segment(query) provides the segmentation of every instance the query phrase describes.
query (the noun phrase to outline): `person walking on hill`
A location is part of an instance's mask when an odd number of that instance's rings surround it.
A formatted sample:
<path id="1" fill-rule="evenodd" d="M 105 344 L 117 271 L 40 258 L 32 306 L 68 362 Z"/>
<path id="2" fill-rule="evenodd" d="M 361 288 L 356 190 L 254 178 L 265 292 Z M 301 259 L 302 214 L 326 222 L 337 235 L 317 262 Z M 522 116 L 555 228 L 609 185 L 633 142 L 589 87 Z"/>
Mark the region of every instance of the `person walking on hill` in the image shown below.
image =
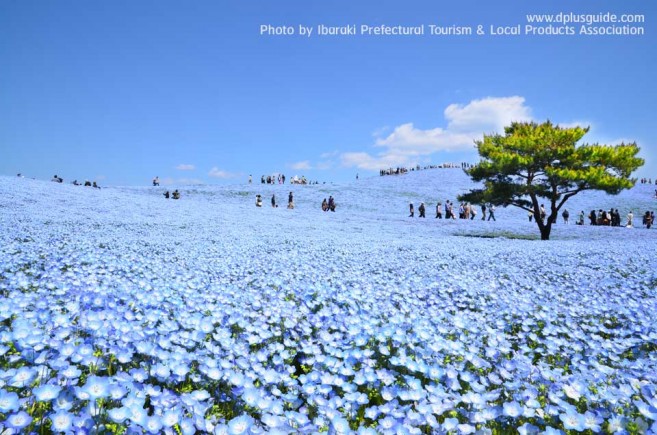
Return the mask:
<path id="1" fill-rule="evenodd" d="M 422 202 L 419 207 L 419 217 L 421 218 L 425 218 L 425 207 L 423 202 Z"/>
<path id="2" fill-rule="evenodd" d="M 482 220 L 486 220 L 486 206 L 484 202 L 481 206 L 482 214 Z"/>
<path id="3" fill-rule="evenodd" d="M 495 214 L 494 216 L 495 208 L 495 207 L 492 203 L 489 207 L 489 216 L 487 220 L 488 221 L 490 221 L 492 218 L 495 222 L 496 221 Z"/>
<path id="4" fill-rule="evenodd" d="M 288 196 L 288 209 L 294 209 L 293 193 L 291 191 Z"/>
<path id="5" fill-rule="evenodd" d="M 409 213 L 410 211 L 409 217 L 414 217 L 414 207 L 412 203 L 410 203 L 409 206 Z"/>
<path id="6" fill-rule="evenodd" d="M 328 208 L 331 212 L 335 212 L 336 207 L 335 200 L 330 194 L 328 201 Z"/>
<path id="7" fill-rule="evenodd" d="M 275 194 L 273 194 L 271 200 L 271 204 L 274 209 L 277 205 L 276 206 L 276 201 Z"/>
<path id="8" fill-rule="evenodd" d="M 436 218 L 442 219 L 442 205 L 439 201 L 436 205 Z"/>
<path id="9" fill-rule="evenodd" d="M 563 214 L 562 212 L 563 221 L 564 219 L 564 224 L 568 224 L 569 222 L 569 213 L 567 209 L 564 209 Z"/>

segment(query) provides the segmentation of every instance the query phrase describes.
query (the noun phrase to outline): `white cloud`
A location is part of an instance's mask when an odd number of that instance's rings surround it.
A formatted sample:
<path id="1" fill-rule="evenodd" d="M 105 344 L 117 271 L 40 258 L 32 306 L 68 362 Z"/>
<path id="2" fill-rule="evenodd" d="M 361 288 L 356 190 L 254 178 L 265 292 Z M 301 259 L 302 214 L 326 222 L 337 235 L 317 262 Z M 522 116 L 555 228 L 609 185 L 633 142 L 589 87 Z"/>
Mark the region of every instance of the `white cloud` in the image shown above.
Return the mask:
<path id="1" fill-rule="evenodd" d="M 179 164 L 179 165 L 175 167 L 175 169 L 183 171 L 190 171 L 195 169 L 195 166 L 192 164 Z"/>
<path id="2" fill-rule="evenodd" d="M 492 97 L 472 101 L 466 105 L 451 104 L 443 111 L 447 126 L 428 129 L 416 128 L 413 123 L 406 123 L 396 127 L 386 136 L 377 138 L 373 146 L 384 149 L 375 156 L 365 152 L 343 153 L 340 157 L 343 166 L 374 170 L 397 166 L 408 166 L 424 161 L 432 154 L 439 152 L 475 151 L 474 140 L 481 139 L 484 133 L 502 133 L 504 127 L 515 121 L 531 121 L 531 109 L 525 105 L 525 98 L 518 96 L 496 98 Z"/>
<path id="3" fill-rule="evenodd" d="M 208 176 L 215 178 L 225 179 L 234 178 L 238 176 L 238 174 L 234 174 L 223 170 L 221 170 L 217 167 L 214 167 L 209 171 Z"/>
<path id="4" fill-rule="evenodd" d="M 295 170 L 309 170 L 311 169 L 311 165 L 309 161 L 308 160 L 304 160 L 304 161 L 297 162 L 290 165 L 291 168 Z"/>
<path id="5" fill-rule="evenodd" d="M 448 122 L 447 130 L 451 132 L 484 133 L 502 132 L 505 127 L 515 121 L 519 121 L 523 122 L 532 120 L 531 113 L 531 109 L 525 105 L 525 98 L 518 96 L 496 98 L 490 97 L 478 100 L 474 100 L 466 105 L 452 104 L 445 109 L 444 115 Z"/>

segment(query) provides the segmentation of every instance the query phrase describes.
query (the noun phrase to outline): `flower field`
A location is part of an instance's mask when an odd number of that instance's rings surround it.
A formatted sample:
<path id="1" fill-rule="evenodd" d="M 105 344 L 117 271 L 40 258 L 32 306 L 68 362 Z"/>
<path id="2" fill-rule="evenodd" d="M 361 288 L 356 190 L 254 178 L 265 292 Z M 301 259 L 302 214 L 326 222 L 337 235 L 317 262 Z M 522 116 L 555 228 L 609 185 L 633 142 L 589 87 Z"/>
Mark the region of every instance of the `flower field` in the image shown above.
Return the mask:
<path id="1" fill-rule="evenodd" d="M 232 433 L 504 434 L 509 433 L 657 433 L 657 231 L 640 227 L 640 213 L 656 207 L 652 186 L 639 186 L 616 197 L 584 192 L 567 203 L 573 223 L 579 210 L 619 208 L 623 217 L 633 208 L 636 229 L 555 224 L 550 242 L 539 241 L 536 226 L 519 210 L 497 209 L 497 221 L 445 221 L 432 218 L 436 199 L 452 199 L 472 186 L 461 170 L 427 170 L 401 176 L 377 177 L 351 183 L 308 186 L 252 185 L 180 187 L 182 200 L 165 200 L 161 188 L 125 187 L 98 189 L 0 176 L 0 433 Z M 427 203 L 427 219 L 407 218 L 408 202 Z M 337 199 L 337 213 L 323 213 L 318 205 L 331 194 Z M 284 209 L 289 189 L 294 189 L 296 209 Z M 263 194 L 265 208 L 255 208 L 255 193 Z M 270 195 L 276 194 L 281 208 L 268 207 Z"/>

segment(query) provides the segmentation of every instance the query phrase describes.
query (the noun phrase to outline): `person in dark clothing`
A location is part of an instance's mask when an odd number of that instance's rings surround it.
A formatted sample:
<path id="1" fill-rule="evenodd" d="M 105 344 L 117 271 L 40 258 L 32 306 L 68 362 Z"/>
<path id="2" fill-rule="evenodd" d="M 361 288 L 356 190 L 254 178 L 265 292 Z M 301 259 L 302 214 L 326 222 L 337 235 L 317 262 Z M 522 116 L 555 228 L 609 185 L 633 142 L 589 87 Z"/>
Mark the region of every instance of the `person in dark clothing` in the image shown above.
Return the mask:
<path id="1" fill-rule="evenodd" d="M 482 215 L 482 220 L 486 220 L 486 205 L 484 204 L 481 205 Z"/>
<path id="2" fill-rule="evenodd" d="M 646 227 L 648 230 L 652 225 L 654 217 L 654 212 L 652 215 L 650 211 L 646 211 L 643 218 L 643 223 Z"/>
<path id="3" fill-rule="evenodd" d="M 271 199 L 271 203 L 272 207 L 276 208 L 276 203 L 275 194 L 273 194 Z"/>
<path id="4" fill-rule="evenodd" d="M 412 203 L 410 203 L 409 206 L 409 213 L 410 211 L 409 217 L 414 217 L 414 207 Z"/>
<path id="5" fill-rule="evenodd" d="M 336 207 L 334 198 L 331 196 L 329 196 L 328 204 L 328 208 L 331 212 L 335 212 L 335 209 Z"/>
<path id="6" fill-rule="evenodd" d="M 419 217 L 421 218 L 425 218 L 425 207 L 423 202 L 422 202 L 419 207 Z"/>
<path id="7" fill-rule="evenodd" d="M 597 225 L 597 218 L 595 210 L 592 210 L 590 213 L 589 217 L 590 221 L 590 225 Z"/>
<path id="8" fill-rule="evenodd" d="M 568 224 L 569 222 L 569 213 L 567 209 L 565 209 L 562 214 L 563 219 L 565 224 Z"/>
<path id="9" fill-rule="evenodd" d="M 180 199 L 180 193 L 176 188 L 172 194 L 172 200 L 173 198 L 175 200 Z"/>
<path id="10" fill-rule="evenodd" d="M 294 209 L 293 193 L 291 191 L 288 196 L 288 209 Z"/>
<path id="11" fill-rule="evenodd" d="M 328 212 L 328 203 L 326 199 L 327 198 L 324 198 L 321 205 L 322 211 L 326 212 L 327 210 Z"/>
<path id="12" fill-rule="evenodd" d="M 170 193 L 168 190 L 163 194 L 166 199 L 170 199 Z"/>
<path id="13" fill-rule="evenodd" d="M 496 221 L 495 214 L 494 216 L 495 208 L 493 204 L 490 204 L 487 209 L 488 211 L 488 216 L 487 221 L 490 221 L 492 218 L 495 222 Z"/>

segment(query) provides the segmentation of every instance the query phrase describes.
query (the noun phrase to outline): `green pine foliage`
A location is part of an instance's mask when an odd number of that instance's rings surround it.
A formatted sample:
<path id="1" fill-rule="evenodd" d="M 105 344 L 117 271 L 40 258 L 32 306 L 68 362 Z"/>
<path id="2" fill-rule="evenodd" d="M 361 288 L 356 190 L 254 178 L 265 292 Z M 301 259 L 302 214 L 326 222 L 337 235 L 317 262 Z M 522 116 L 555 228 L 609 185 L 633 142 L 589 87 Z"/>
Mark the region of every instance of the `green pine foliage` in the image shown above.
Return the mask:
<path id="1" fill-rule="evenodd" d="M 475 182 L 483 182 L 484 187 L 459 196 L 459 200 L 474 203 L 488 203 L 505 206 L 512 205 L 534 213 L 534 217 L 540 217 L 541 198 L 546 200 L 546 220 L 535 219 L 543 240 L 548 240 L 552 224 L 558 216 L 559 211 L 568 199 L 585 190 L 601 190 L 613 195 L 634 186 L 636 180 L 629 176 L 645 162 L 637 156 L 640 148 L 634 143 L 614 145 L 588 144 L 577 144 L 590 129 L 580 127 L 562 128 L 547 121 L 543 123 L 513 123 L 505 129 L 505 134 L 484 135 L 483 140 L 475 142 L 482 161 L 467 172 Z"/>

